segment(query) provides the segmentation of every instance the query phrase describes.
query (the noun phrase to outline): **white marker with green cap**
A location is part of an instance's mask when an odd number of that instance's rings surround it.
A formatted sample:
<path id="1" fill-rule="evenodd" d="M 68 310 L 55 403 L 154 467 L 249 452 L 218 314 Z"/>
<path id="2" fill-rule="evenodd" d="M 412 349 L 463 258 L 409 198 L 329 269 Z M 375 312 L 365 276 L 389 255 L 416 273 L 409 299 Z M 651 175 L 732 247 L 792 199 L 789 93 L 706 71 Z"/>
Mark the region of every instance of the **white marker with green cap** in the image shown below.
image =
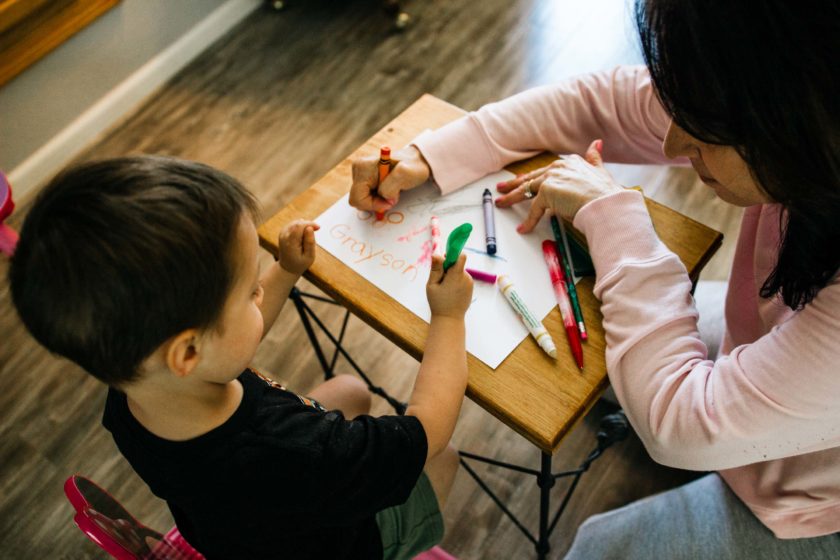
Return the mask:
<path id="1" fill-rule="evenodd" d="M 557 354 L 556 347 L 548 331 L 527 306 L 515 289 L 513 284 L 509 277 L 505 275 L 500 275 L 496 281 L 502 293 L 511 306 L 520 317 L 530 333 L 534 338 L 542 349 L 551 357 L 556 359 Z"/>

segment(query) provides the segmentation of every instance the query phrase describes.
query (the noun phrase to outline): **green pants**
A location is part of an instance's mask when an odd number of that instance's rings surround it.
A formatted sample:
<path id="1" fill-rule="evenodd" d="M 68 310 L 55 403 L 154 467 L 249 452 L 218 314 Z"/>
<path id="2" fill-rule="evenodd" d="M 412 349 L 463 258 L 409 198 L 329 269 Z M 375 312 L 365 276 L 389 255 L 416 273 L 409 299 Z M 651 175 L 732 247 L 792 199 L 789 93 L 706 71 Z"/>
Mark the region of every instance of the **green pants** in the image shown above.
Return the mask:
<path id="1" fill-rule="evenodd" d="M 409 560 L 420 553 L 433 547 L 442 540 L 444 532 L 444 524 L 435 493 L 425 473 L 420 476 L 406 503 L 385 509 L 376 514 L 376 519 L 381 535 L 385 560 Z"/>

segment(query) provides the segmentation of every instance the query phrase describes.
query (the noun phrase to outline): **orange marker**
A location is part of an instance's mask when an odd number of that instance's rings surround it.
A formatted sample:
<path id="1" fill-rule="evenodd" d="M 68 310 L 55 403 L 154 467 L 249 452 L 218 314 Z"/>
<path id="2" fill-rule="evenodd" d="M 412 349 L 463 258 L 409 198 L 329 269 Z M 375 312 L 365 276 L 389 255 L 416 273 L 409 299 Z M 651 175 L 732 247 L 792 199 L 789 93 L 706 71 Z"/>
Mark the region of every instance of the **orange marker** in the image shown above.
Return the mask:
<path id="1" fill-rule="evenodd" d="M 391 165 L 390 152 L 390 148 L 386 146 L 383 146 L 380 151 L 380 159 L 378 163 L 379 179 L 380 186 L 390 172 Z M 380 221 L 385 218 L 385 212 L 377 211 L 375 213 L 376 220 Z"/>

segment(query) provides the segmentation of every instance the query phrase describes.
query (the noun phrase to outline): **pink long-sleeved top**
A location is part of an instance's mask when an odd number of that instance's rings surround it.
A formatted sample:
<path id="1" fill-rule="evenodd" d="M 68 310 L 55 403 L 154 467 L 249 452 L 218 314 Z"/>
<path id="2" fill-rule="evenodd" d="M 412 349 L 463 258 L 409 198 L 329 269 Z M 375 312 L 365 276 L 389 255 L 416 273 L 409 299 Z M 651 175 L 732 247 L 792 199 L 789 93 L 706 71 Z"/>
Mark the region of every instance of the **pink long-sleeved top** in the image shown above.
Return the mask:
<path id="1" fill-rule="evenodd" d="M 840 274 L 802 310 L 794 313 L 777 298 L 761 299 L 758 291 L 776 263 L 780 236 L 780 205 L 768 204 L 749 207 L 744 213 L 726 299 L 726 332 L 720 357 L 711 362 L 697 332 L 697 312 L 690 294 L 691 284 L 683 264 L 656 236 L 640 193 L 628 190 L 591 201 L 576 214 L 574 224 L 586 237 L 596 270 L 595 294 L 601 301 L 607 345 L 607 369 L 618 399 L 651 456 L 660 463 L 690 470 L 717 470 L 733 491 L 778 538 L 803 538 L 840 532 Z M 645 67 L 621 67 L 612 71 L 582 76 L 554 86 L 539 87 L 485 107 L 439 130 L 422 134 L 413 142 L 428 161 L 434 178 L 444 194 L 516 160 L 547 150 L 557 153 L 582 153 L 593 139 L 603 138 L 606 161 L 633 163 L 667 163 L 661 147 L 670 120 L 655 95 Z"/>

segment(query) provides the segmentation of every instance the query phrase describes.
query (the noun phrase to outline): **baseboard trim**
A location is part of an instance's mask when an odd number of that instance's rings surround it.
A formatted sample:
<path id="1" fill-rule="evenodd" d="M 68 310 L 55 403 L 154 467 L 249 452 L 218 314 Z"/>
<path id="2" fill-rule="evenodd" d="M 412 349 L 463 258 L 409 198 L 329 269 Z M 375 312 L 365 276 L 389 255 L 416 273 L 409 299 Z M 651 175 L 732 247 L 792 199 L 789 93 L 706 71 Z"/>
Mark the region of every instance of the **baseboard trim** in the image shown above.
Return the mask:
<path id="1" fill-rule="evenodd" d="M 10 172 L 8 178 L 14 189 L 15 199 L 18 204 L 24 203 L 37 192 L 39 188 L 75 157 L 87 148 L 106 131 L 123 117 L 133 111 L 152 94 L 213 43 L 261 5 L 262 0 L 229 0 L 220 6 L 174 43 L 159 53 L 108 93 Z"/>

